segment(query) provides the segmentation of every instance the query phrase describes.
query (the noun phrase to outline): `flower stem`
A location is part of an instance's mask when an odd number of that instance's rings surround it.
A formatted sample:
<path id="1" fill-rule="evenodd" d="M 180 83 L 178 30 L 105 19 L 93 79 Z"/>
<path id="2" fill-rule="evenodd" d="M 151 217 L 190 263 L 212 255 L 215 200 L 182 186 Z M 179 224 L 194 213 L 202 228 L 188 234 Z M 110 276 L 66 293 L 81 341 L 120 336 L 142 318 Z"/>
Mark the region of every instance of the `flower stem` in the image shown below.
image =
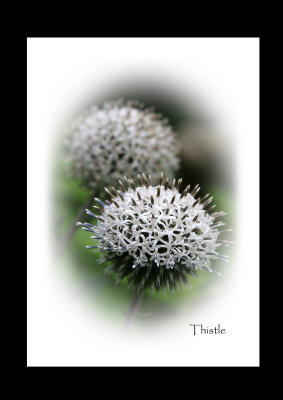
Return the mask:
<path id="1" fill-rule="evenodd" d="M 85 209 L 90 207 L 92 205 L 94 198 L 95 194 L 92 192 L 84 206 L 80 209 L 65 236 L 61 242 L 60 243 L 55 254 L 55 258 L 59 257 L 63 252 L 67 246 L 71 239 L 74 234 L 77 227 L 76 223 L 81 221 L 81 220 L 85 214 Z"/>
<path id="2" fill-rule="evenodd" d="M 129 328 L 129 327 L 134 321 L 135 320 L 141 305 L 143 296 L 143 292 L 142 291 L 138 292 L 136 289 L 131 300 L 131 302 L 125 318 L 125 325 L 124 323 L 125 328 Z"/>

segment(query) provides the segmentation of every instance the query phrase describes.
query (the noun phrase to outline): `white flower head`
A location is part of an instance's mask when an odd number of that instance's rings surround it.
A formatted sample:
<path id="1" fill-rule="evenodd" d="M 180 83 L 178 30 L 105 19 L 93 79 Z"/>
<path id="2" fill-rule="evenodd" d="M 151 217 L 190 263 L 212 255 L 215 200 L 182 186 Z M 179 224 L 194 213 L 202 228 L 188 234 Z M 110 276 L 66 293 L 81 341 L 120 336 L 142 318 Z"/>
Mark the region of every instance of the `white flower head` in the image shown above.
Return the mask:
<path id="1" fill-rule="evenodd" d="M 95 234 L 91 238 L 99 241 L 98 246 L 87 246 L 87 248 L 95 248 L 104 254 L 102 261 L 109 260 L 113 263 L 105 269 L 108 272 L 116 274 L 119 280 L 127 277 L 129 282 L 137 286 L 138 291 L 150 287 L 157 290 L 166 288 L 171 289 L 176 288 L 178 282 L 184 283 L 188 281 L 188 274 L 195 275 L 196 270 L 206 270 L 214 273 L 210 265 L 213 259 L 227 260 L 226 256 L 219 254 L 218 247 L 230 245 L 228 241 L 218 239 L 221 232 L 217 229 L 226 224 L 215 220 L 227 213 L 221 212 L 212 212 L 215 206 L 211 206 L 212 197 L 207 196 L 195 198 L 201 188 L 197 184 L 190 192 L 190 184 L 180 194 L 179 189 L 183 179 L 175 180 L 169 184 L 169 179 L 164 180 L 162 172 L 158 186 L 152 186 L 151 176 L 138 177 L 138 182 L 136 187 L 133 180 L 125 178 L 124 184 L 120 181 L 121 190 L 112 189 L 105 189 L 111 197 L 111 201 L 104 203 L 96 198 L 97 203 L 94 207 L 101 215 L 97 215 L 89 210 L 85 212 L 98 220 L 97 226 L 87 223 L 77 223 L 85 230 Z"/>
<path id="2" fill-rule="evenodd" d="M 146 108 L 140 102 L 117 100 L 107 102 L 100 108 L 95 106 L 81 114 L 77 120 L 73 122 L 68 130 L 65 142 L 67 149 L 67 161 L 71 176 L 81 179 L 85 187 L 93 189 L 114 183 L 118 179 L 124 176 L 134 176 L 142 172 L 150 172 L 153 178 L 158 178 L 161 169 L 169 176 L 173 176 L 179 165 L 179 147 L 171 127 L 166 119 L 160 114 L 155 113 L 153 108 Z"/>

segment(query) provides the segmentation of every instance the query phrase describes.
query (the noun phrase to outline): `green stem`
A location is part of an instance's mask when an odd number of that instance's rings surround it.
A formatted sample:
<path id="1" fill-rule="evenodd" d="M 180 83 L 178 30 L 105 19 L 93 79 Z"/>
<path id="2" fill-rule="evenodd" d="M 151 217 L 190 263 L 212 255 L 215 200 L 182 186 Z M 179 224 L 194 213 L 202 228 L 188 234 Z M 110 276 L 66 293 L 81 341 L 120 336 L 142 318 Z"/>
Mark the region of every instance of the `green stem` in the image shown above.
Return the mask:
<path id="1" fill-rule="evenodd" d="M 136 318 L 141 305 L 143 296 L 143 292 L 138 292 L 136 289 L 131 300 L 131 302 L 125 318 L 125 325 L 124 323 L 125 328 L 129 328 L 130 325 L 134 322 Z"/>
<path id="2" fill-rule="evenodd" d="M 81 222 L 81 220 L 85 214 L 85 209 L 86 209 L 90 208 L 93 202 L 95 194 L 92 192 L 84 206 L 80 209 L 65 236 L 61 242 L 60 243 L 55 254 L 55 258 L 59 257 L 64 251 L 69 243 L 77 228 L 76 222 Z"/>

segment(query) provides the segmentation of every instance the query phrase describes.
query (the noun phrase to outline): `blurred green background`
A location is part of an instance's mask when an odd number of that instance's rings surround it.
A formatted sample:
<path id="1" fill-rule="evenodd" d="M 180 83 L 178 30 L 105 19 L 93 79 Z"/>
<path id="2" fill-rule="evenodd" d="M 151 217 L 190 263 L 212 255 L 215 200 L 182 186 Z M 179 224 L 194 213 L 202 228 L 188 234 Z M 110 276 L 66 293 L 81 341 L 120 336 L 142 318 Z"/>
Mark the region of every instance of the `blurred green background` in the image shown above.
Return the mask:
<path id="1" fill-rule="evenodd" d="M 154 106 L 157 111 L 168 117 L 181 145 L 181 165 L 179 170 L 176 174 L 176 178 L 183 178 L 181 190 L 189 184 L 193 185 L 200 184 L 201 188 L 200 196 L 209 193 L 213 196 L 217 211 L 224 211 L 229 214 L 221 219 L 227 224 L 227 228 L 234 228 L 235 205 L 233 146 L 218 132 L 212 117 L 181 96 L 173 95 L 172 90 L 164 88 L 137 84 L 129 88 L 121 88 L 105 94 L 104 98 L 90 99 L 78 112 L 94 104 L 100 105 L 105 100 L 121 98 L 128 100 L 138 100 L 148 106 Z M 66 265 L 71 284 L 82 292 L 92 304 L 122 321 L 129 307 L 133 293 L 133 289 L 128 289 L 126 280 L 116 284 L 114 278 L 105 274 L 103 269 L 109 264 L 97 262 L 101 254 L 85 248 L 86 245 L 93 245 L 94 240 L 90 239 L 91 234 L 78 227 L 64 248 L 56 257 L 56 263 L 60 266 Z M 52 228 L 53 248 L 57 247 L 64 239 L 70 227 L 74 222 L 79 211 L 86 203 L 92 193 L 82 187 L 80 181 L 68 178 L 64 165 L 64 152 L 62 142 L 62 135 L 58 132 L 58 140 L 53 151 L 51 181 L 52 205 Z M 216 280 L 222 278 L 204 271 L 198 273 L 198 277 L 190 278 L 191 285 L 180 286 L 180 291 L 170 292 L 166 290 L 164 295 L 162 291 L 154 293 L 152 298 L 146 292 L 137 318 L 145 321 L 150 321 L 162 316 L 166 317 L 177 312 L 179 304 L 186 299 L 200 299 L 204 296 L 206 286 L 215 284 Z M 215 261 L 211 267 L 224 275 L 230 264 Z M 86 221 L 94 224 L 96 222 L 85 214 L 81 222 Z M 224 247 L 221 252 L 230 256 L 233 249 Z M 233 239 L 233 233 L 227 233 L 221 237 L 229 240 Z M 70 120 L 77 116 L 73 115 Z"/>

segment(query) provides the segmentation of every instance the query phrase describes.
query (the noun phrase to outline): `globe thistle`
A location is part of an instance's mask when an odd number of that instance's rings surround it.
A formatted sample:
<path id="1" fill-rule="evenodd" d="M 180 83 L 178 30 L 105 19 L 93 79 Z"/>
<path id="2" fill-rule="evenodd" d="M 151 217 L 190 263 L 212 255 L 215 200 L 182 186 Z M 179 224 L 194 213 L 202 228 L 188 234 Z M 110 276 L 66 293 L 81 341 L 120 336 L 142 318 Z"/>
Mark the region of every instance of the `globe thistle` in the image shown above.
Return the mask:
<path id="1" fill-rule="evenodd" d="M 77 120 L 73 122 L 68 130 L 65 142 L 68 155 L 67 160 L 69 172 L 72 177 L 81 179 L 84 186 L 95 190 L 106 185 L 112 184 L 118 179 L 124 176 L 132 176 L 145 171 L 151 172 L 153 178 L 158 177 L 161 170 L 165 171 L 169 176 L 173 176 L 174 171 L 179 167 L 178 146 L 172 129 L 168 122 L 161 114 L 155 113 L 153 108 L 146 108 L 140 102 L 117 100 L 107 102 L 100 108 L 95 106 L 81 114 Z"/>
<path id="2" fill-rule="evenodd" d="M 147 177 L 143 174 L 142 179 L 138 174 L 138 182 L 136 186 L 132 179 L 124 178 L 124 182 L 119 180 L 120 189 L 105 189 L 112 199 L 104 202 L 95 197 L 97 203 L 94 207 L 98 215 L 87 209 L 85 213 L 97 219 L 97 226 L 89 223 L 78 223 L 85 230 L 94 234 L 91 238 L 98 241 L 97 245 L 85 247 L 104 253 L 101 261 L 111 261 L 110 265 L 106 268 L 106 272 L 116 275 L 118 281 L 126 277 L 129 283 L 136 286 L 137 291 L 148 288 L 159 290 L 178 288 L 178 282 L 185 284 L 188 280 L 188 275 L 194 276 L 198 270 L 206 270 L 212 273 L 211 261 L 216 259 L 227 260 L 227 256 L 221 255 L 218 251 L 219 247 L 229 245 L 228 241 L 217 239 L 222 231 L 218 229 L 226 223 L 216 221 L 227 213 L 214 211 L 215 205 L 211 206 L 212 198 L 208 194 L 203 197 L 196 197 L 201 188 L 197 185 L 190 191 L 190 184 L 181 193 L 179 189 L 183 179 L 175 180 L 169 184 L 169 179 L 164 180 L 162 172 L 158 186 L 153 186 L 151 176 Z"/>

